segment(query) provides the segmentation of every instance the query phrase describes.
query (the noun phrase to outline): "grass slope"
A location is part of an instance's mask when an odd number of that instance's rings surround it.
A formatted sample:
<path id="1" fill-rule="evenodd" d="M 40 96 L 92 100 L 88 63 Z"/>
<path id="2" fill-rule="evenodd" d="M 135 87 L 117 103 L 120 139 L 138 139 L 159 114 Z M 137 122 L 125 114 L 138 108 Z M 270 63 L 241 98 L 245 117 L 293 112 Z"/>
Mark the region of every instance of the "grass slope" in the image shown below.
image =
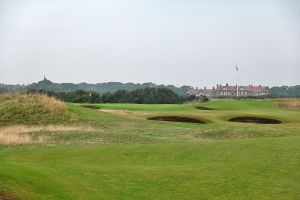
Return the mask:
<path id="1" fill-rule="evenodd" d="M 5 149 L 1 153 L 0 175 L 1 179 L 0 184 L 5 187 L 9 186 L 10 191 L 17 191 L 20 196 L 32 199 L 300 199 L 300 173 L 298 169 L 300 162 L 299 154 L 300 150 L 300 137 L 283 138 L 277 138 L 208 142 L 181 144 L 161 144 L 91 147 L 76 146 L 51 148 L 43 147 L 28 149 Z"/>
<path id="2" fill-rule="evenodd" d="M 283 107 L 276 100 L 217 100 L 200 105 L 213 108 L 217 110 L 199 110 L 195 108 L 198 104 L 170 105 L 101 104 L 92 105 L 99 108 L 109 110 L 127 110 L 126 115 L 115 112 L 100 112 L 95 109 L 85 108 L 75 104 L 68 104 L 68 110 L 79 119 L 77 123 L 93 127 L 93 131 L 49 132 L 38 132 L 28 133 L 34 136 L 44 136 L 49 138 L 46 144 L 12 145 L 0 145 L 0 193 L 5 192 L 17 196 L 21 199 L 300 199 L 300 173 L 298 169 L 300 164 L 300 110 Z M 194 124 L 152 121 L 145 118 L 156 115 L 181 115 L 198 117 L 207 120 L 208 124 Z M 275 125 L 235 123 L 226 121 L 231 117 L 244 115 L 265 116 L 280 119 L 284 123 Z"/>

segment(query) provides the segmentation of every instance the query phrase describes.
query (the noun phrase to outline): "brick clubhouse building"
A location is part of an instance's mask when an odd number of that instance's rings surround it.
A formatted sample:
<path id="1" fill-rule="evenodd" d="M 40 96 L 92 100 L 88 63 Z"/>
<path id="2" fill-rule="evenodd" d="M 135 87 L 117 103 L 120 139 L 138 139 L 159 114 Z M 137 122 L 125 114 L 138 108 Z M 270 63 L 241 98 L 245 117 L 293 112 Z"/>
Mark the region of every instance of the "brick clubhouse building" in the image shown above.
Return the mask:
<path id="1" fill-rule="evenodd" d="M 208 89 L 205 87 L 202 89 L 195 88 L 191 88 L 188 92 L 187 95 L 191 96 L 192 95 L 199 97 L 200 96 L 206 96 L 210 98 L 219 97 L 238 97 L 236 96 L 245 97 L 252 97 L 265 96 L 269 94 L 270 94 L 269 89 L 269 87 L 265 86 L 260 86 L 262 85 L 256 86 L 251 85 L 245 86 L 240 86 L 234 85 L 236 86 L 231 86 L 227 84 L 223 86 L 221 84 L 217 84 L 217 86 L 212 88 L 213 89 Z"/>

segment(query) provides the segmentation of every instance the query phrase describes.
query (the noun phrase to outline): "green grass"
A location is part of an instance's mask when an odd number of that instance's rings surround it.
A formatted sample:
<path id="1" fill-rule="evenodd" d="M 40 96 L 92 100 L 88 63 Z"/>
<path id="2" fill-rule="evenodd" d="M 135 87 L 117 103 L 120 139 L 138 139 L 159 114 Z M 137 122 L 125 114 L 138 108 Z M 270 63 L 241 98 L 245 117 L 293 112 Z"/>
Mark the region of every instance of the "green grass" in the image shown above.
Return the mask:
<path id="1" fill-rule="evenodd" d="M 300 165 L 300 110 L 279 107 L 277 100 L 215 100 L 200 105 L 217 110 L 196 110 L 197 104 L 169 105 L 104 104 L 93 105 L 102 109 L 115 110 L 126 110 L 134 112 L 125 115 L 114 113 L 100 112 L 95 109 L 84 108 L 77 104 L 68 104 L 68 110 L 76 120 L 73 124 L 93 127 L 91 131 L 51 132 L 27 133 L 34 136 L 45 136 L 49 139 L 43 144 L 11 145 L 0 145 L 0 191 L 11 193 L 23 199 L 300 199 L 300 173 L 298 169 Z M 171 122 L 165 122 L 146 120 L 149 115 L 181 115 L 198 117 L 207 120 L 207 124 L 194 124 Z M 236 123 L 226 121 L 233 116 L 264 116 L 282 120 L 282 124 L 273 125 Z"/>
<path id="2" fill-rule="evenodd" d="M 299 167 L 300 137 L 282 137 L 277 138 L 225 141 L 202 142 L 196 143 L 133 145 L 91 146 L 87 147 L 83 146 L 59 147 L 54 148 L 48 147 L 43 147 L 11 149 L 6 149 L 1 152 L 1 160 L 0 169 L 1 183 L 5 188 L 9 182 L 9 189 L 32 199 L 296 199 L 300 198 Z"/>

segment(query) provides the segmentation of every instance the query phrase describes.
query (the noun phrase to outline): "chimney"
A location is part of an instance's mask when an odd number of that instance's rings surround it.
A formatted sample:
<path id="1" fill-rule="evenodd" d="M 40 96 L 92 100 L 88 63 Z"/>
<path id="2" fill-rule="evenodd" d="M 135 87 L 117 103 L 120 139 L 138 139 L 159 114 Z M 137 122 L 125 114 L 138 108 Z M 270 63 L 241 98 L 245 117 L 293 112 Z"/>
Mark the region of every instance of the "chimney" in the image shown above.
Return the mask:
<path id="1" fill-rule="evenodd" d="M 205 85 L 204 90 L 206 90 L 206 86 Z"/>
<path id="2" fill-rule="evenodd" d="M 226 83 L 226 86 L 228 86 L 228 83 Z"/>
<path id="3" fill-rule="evenodd" d="M 235 87 L 237 88 L 237 83 Z"/>
<path id="4" fill-rule="evenodd" d="M 196 87 L 196 90 L 198 90 L 198 87 Z"/>
<path id="5" fill-rule="evenodd" d="M 217 89 L 219 86 L 219 84 L 217 84 Z"/>
<path id="6" fill-rule="evenodd" d="M 213 90 L 215 90 L 215 87 L 213 85 Z"/>

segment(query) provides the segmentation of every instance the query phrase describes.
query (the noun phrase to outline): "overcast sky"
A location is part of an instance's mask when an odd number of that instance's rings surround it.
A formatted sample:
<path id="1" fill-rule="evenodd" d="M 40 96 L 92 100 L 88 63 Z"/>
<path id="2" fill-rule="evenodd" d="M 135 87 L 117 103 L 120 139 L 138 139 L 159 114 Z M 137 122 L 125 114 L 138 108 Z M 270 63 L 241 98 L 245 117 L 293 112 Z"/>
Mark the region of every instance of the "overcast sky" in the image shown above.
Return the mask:
<path id="1" fill-rule="evenodd" d="M 178 85 L 211 86 L 220 83 L 226 83 L 235 84 L 238 78 L 241 84 L 285 85 L 300 84 L 300 1 L 295 0 L 184 0 L 42 0 L 0 0 L 0 82 L 13 84 L 17 83 L 26 84 L 39 81 L 45 75 L 49 79 L 55 82 L 85 82 L 92 83 L 113 81 L 142 83 L 149 82 Z M 239 74 L 237 79 L 235 67 L 238 61 Z"/>

